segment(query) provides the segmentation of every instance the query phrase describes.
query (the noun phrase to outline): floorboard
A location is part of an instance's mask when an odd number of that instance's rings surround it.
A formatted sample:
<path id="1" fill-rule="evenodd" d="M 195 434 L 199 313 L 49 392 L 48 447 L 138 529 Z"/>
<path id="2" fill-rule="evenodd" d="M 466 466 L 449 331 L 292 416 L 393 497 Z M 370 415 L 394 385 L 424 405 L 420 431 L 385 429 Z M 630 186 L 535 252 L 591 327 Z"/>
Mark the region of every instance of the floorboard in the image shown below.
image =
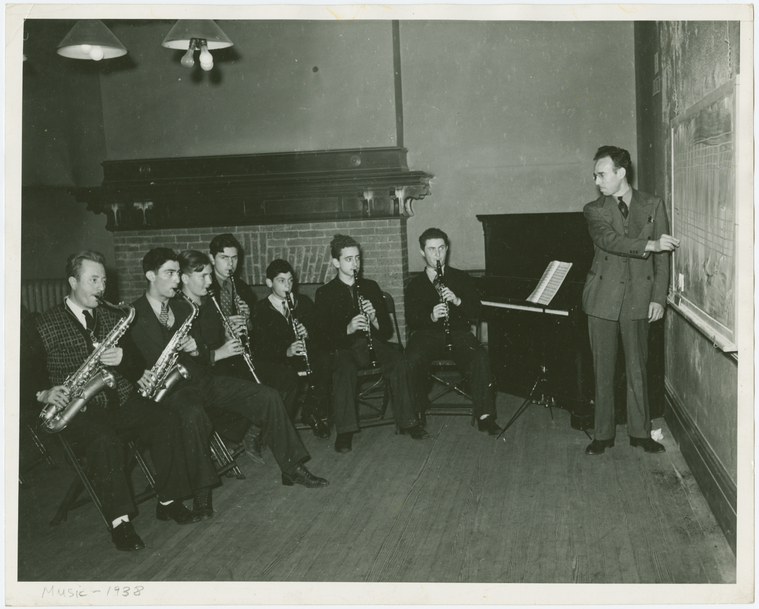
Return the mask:
<path id="1" fill-rule="evenodd" d="M 618 427 L 616 446 L 601 456 L 586 457 L 587 435 L 571 428 L 567 411 L 534 405 L 498 440 L 478 432 L 466 417 L 432 416 L 427 424 L 431 439 L 420 442 L 395 434 L 392 426 L 365 429 L 355 437 L 353 453 L 335 454 L 332 441 L 318 439 L 308 432 L 300 432 L 312 456 L 308 468 L 332 482 L 325 490 L 283 486 L 274 458 L 267 452 L 265 466 L 241 457 L 239 463 L 247 479 L 223 478 L 223 485 L 214 491 L 215 518 L 194 525 L 182 526 L 155 520 L 153 501 L 142 504 L 134 525 L 148 547 L 137 554 L 117 552 L 91 504 L 77 509 L 57 528 L 48 524 L 74 473 L 60 458 L 57 471 L 42 463 L 27 474 L 19 497 L 18 564 L 19 581 L 285 581 L 326 582 L 723 583 L 735 581 L 735 559 L 662 419 L 654 422 L 663 428 L 667 453 L 653 456 L 629 446 L 624 426 Z M 518 397 L 498 395 L 499 421 L 506 421 L 522 402 Z"/>

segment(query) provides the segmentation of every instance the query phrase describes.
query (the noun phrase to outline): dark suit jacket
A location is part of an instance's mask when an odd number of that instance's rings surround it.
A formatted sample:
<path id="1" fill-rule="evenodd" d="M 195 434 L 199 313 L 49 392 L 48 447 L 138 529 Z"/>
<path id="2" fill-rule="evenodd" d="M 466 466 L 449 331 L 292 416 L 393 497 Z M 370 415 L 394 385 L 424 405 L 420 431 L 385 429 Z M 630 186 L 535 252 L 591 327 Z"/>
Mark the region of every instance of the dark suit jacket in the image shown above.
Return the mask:
<path id="1" fill-rule="evenodd" d="M 583 309 L 588 315 L 610 320 L 618 320 L 623 300 L 630 307 L 632 319 L 647 319 L 649 303 L 654 302 L 665 305 L 669 281 L 669 254 L 645 252 L 647 240 L 656 240 L 670 231 L 665 206 L 660 198 L 634 189 L 628 215 L 627 228 L 615 196 L 602 196 L 584 206 L 584 213 L 595 251 L 593 262 L 587 276 L 583 294 Z"/>
<path id="2" fill-rule="evenodd" d="M 233 280 L 237 295 L 247 304 L 250 309 L 252 314 L 253 309 L 257 300 L 256 294 L 250 286 L 244 281 L 235 277 Z M 217 279 L 215 273 L 212 273 L 212 281 L 211 288 L 217 295 L 219 299 L 220 287 Z M 235 310 L 233 314 L 238 314 L 238 311 Z"/>
<path id="3" fill-rule="evenodd" d="M 407 323 L 411 332 L 423 329 L 427 330 L 434 329 L 444 332 L 444 323 L 442 319 L 434 323 L 430 316 L 433 308 L 440 303 L 440 296 L 424 270 L 410 281 L 406 291 L 406 301 Z M 470 331 L 471 322 L 479 319 L 481 308 L 481 302 L 473 280 L 466 272 L 447 266 L 444 271 L 444 282 L 461 300 L 461 305 L 457 307 L 449 303 L 450 318 L 450 326 L 452 330 Z"/>
<path id="4" fill-rule="evenodd" d="M 183 298 L 174 298 L 169 301 L 169 306 L 174 313 L 175 321 L 174 325 L 169 332 L 161 325 L 145 295 L 133 302 L 136 312 L 136 317 L 130 329 L 131 338 L 142 355 L 146 369 L 151 369 L 162 353 L 170 339 L 183 323 L 190 315 L 192 308 Z M 195 379 L 210 373 L 207 365 L 210 361 L 207 347 L 195 326 L 190 334 L 195 338 L 200 354 L 194 358 L 185 352 L 180 352 L 178 362 L 185 366 Z"/>
<path id="5" fill-rule="evenodd" d="M 295 340 L 293 329 L 282 314 L 273 307 L 268 297 L 257 302 L 253 312 L 252 349 L 257 360 L 284 363 L 288 363 L 290 359 L 297 361 L 301 358 L 288 358 L 286 354 L 288 348 Z M 296 303 L 296 307 L 294 312 L 295 318 L 307 328 L 310 337 L 312 337 L 313 327 L 314 304 L 308 297 L 298 295 Z"/>
<path id="6" fill-rule="evenodd" d="M 347 335 L 347 327 L 353 317 L 359 313 L 348 287 L 336 275 L 333 280 L 317 289 L 315 300 L 315 325 L 314 330 L 320 346 L 327 352 L 332 352 L 338 349 L 349 349 L 358 337 L 362 336 L 363 332 L 357 332 L 351 335 Z M 372 302 L 376 312 L 379 329 L 372 328 L 372 337 L 381 340 L 387 340 L 392 336 L 393 330 L 391 318 L 385 306 L 381 291 L 377 283 L 367 279 L 359 279 L 360 292 L 363 297 Z"/>

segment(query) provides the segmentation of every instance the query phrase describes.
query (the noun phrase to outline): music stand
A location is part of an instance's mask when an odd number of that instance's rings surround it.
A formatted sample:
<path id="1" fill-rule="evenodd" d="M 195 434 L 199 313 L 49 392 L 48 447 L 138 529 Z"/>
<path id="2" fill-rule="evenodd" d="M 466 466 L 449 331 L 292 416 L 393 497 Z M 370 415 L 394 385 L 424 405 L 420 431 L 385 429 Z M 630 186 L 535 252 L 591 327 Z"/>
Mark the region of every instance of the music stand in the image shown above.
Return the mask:
<path id="1" fill-rule="evenodd" d="M 540 324 L 540 340 L 541 350 L 540 369 L 537 377 L 527 397 L 498 435 L 496 439 L 500 438 L 526 410 L 532 404 L 542 405 L 548 408 L 551 416 L 551 420 L 554 420 L 552 409 L 556 404 L 554 397 L 548 393 L 548 385 L 547 370 L 545 361 L 546 355 L 545 322 Z M 536 306 L 535 309 L 542 309 L 541 314 L 546 315 L 547 306 Z M 541 396 L 536 400 L 537 395 Z"/>

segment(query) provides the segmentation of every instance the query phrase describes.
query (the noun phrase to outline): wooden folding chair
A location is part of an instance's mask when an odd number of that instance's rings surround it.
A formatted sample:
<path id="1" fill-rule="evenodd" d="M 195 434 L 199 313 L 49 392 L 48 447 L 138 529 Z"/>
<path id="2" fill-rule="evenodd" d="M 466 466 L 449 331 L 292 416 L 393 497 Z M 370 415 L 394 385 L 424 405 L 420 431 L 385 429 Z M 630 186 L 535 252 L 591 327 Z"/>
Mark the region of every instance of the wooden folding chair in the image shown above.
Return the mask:
<path id="1" fill-rule="evenodd" d="M 68 512 L 91 501 L 95 506 L 106 527 L 110 531 L 112 527 L 111 523 L 105 516 L 102 505 L 86 472 L 86 465 L 83 458 L 77 455 L 71 445 L 62 434 L 57 434 L 69 461 L 77 475 L 60 504 L 49 525 L 56 526 L 67 519 Z M 125 470 L 127 472 L 131 471 L 133 463 L 138 464 L 147 481 L 147 486 L 145 490 L 134 497 L 135 504 L 139 504 L 155 496 L 156 492 L 154 475 L 137 446 L 135 441 L 127 436 L 119 437 L 124 444 L 127 455 Z M 79 499 L 82 490 L 87 490 L 87 496 Z"/>
<path id="2" fill-rule="evenodd" d="M 389 382 L 384 376 L 382 369 L 378 367 L 362 368 L 358 371 L 359 390 L 357 400 L 359 408 L 365 406 L 376 414 L 359 417 L 361 428 L 395 424 L 395 417 L 386 417 L 388 407 L 392 398 Z M 403 345 L 401 340 L 394 299 L 389 293 L 382 291 L 383 300 L 394 324 L 395 332 L 398 339 L 398 343 L 388 343 L 403 354 Z M 379 405 L 376 403 L 381 400 Z"/>

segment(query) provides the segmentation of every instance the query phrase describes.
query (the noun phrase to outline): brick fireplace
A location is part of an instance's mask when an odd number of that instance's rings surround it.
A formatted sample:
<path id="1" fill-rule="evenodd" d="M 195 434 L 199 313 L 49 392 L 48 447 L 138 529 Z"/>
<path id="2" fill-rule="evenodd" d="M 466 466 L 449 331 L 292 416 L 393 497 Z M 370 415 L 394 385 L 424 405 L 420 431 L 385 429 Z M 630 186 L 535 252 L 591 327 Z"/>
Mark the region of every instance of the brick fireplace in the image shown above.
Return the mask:
<path id="1" fill-rule="evenodd" d="M 104 161 L 104 181 L 101 187 L 73 189 L 73 194 L 93 212 L 107 216 L 106 228 L 113 232 L 120 298 L 132 302 L 146 288 L 140 262 L 148 249 L 164 246 L 179 252 L 188 248 L 206 252 L 211 239 L 217 234 L 233 232 L 245 250 L 240 277 L 253 286 L 264 286 L 266 266 L 276 257 L 291 261 L 304 292 L 312 294 L 316 287 L 333 278 L 335 272 L 330 262 L 329 243 L 336 232 L 350 235 L 362 244 L 364 277 L 373 279 L 394 298 L 401 337 L 405 341 L 405 317 L 403 287 L 408 275 L 407 217 L 413 216 L 413 202 L 428 196 L 432 174 L 408 169 L 405 148 L 387 147 L 206 157 Z"/>
<path id="2" fill-rule="evenodd" d="M 363 276 L 378 282 L 381 288 L 394 298 L 401 335 L 405 344 L 405 319 L 403 287 L 408 275 L 408 255 L 406 217 L 286 224 L 271 224 L 250 226 L 121 231 L 113 234 L 120 298 L 130 303 L 143 293 L 146 283 L 141 267 L 141 260 L 147 251 L 155 247 L 170 247 L 177 252 L 187 249 L 195 249 L 207 253 L 210 241 L 216 234 L 233 233 L 245 250 L 240 277 L 251 285 L 258 286 L 265 284 L 265 270 L 270 261 L 276 258 L 285 258 L 294 266 L 299 284 L 320 285 L 332 279 L 335 273 L 330 261 L 329 243 L 335 233 L 348 234 L 361 243 L 363 258 Z"/>

